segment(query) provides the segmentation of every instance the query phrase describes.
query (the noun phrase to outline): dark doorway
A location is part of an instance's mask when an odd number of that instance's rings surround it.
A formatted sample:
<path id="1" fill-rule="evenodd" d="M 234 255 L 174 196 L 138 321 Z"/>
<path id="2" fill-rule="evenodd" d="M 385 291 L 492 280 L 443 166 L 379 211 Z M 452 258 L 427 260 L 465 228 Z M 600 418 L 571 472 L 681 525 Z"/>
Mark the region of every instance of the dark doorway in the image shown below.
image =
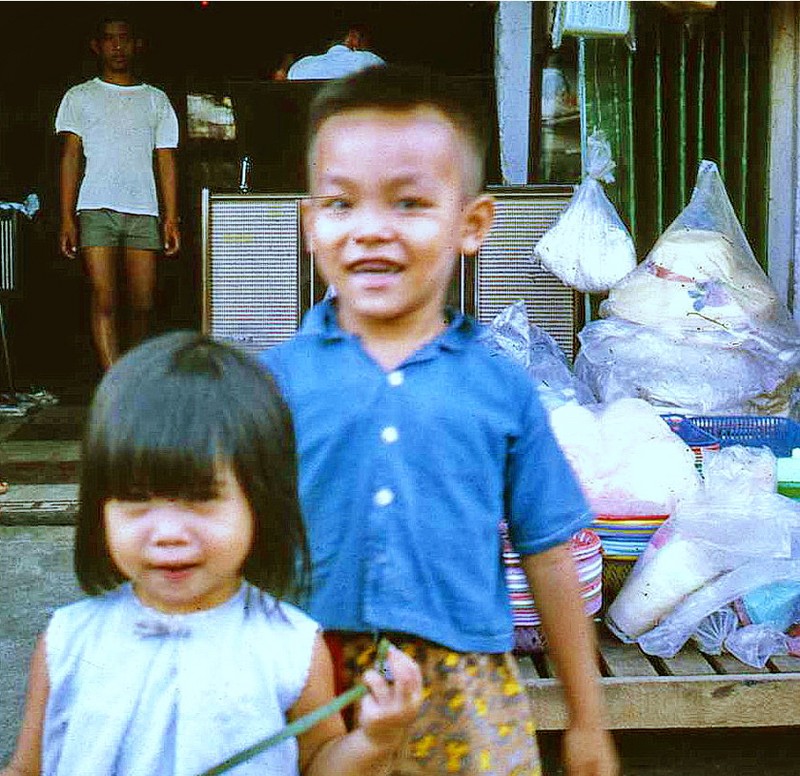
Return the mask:
<path id="1" fill-rule="evenodd" d="M 5 305 L 16 386 L 39 385 L 57 393 L 77 385 L 92 386 L 99 375 L 89 337 L 88 292 L 80 264 L 60 258 L 57 247 L 59 220 L 58 183 L 59 146 L 52 124 L 61 97 L 68 87 L 96 75 L 88 40 L 98 18 L 117 8 L 132 12 L 146 41 L 140 62 L 141 78 L 167 91 L 183 124 L 184 136 L 179 154 L 184 245 L 180 256 L 160 263 L 158 330 L 199 326 L 200 239 L 197 233 L 201 186 L 235 187 L 242 147 L 237 143 L 185 140 L 187 92 L 225 94 L 233 83 L 256 85 L 266 82 L 285 54 L 322 53 L 351 22 L 363 23 L 372 31 L 373 49 L 388 61 L 425 64 L 446 72 L 492 84 L 494 2 L 305 2 L 255 3 L 208 1 L 106 4 L 83 2 L 5 3 L 3 39 L 0 56 L 5 78 L 0 90 L 0 200 L 18 202 L 31 192 L 38 193 L 42 207 L 33 222 L 22 222 L 20 245 L 22 267 L 20 291 Z"/>

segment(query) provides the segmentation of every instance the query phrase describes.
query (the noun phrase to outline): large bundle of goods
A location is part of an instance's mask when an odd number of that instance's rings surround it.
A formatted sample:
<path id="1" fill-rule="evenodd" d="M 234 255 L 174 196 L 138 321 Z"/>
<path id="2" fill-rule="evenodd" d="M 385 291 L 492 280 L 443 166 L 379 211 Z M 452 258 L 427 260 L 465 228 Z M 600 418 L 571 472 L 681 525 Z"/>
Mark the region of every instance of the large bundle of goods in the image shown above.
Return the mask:
<path id="1" fill-rule="evenodd" d="M 647 653 L 666 658 L 674 656 L 689 639 L 696 641 L 702 651 L 715 655 L 725 650 L 752 666 L 763 666 L 773 654 L 800 654 L 800 643 L 792 629 L 800 622 L 800 503 L 777 493 L 776 460 L 771 448 L 734 445 L 706 454 L 704 462 L 705 486 L 690 498 L 681 501 L 669 519 L 656 531 L 605 615 L 608 626 L 622 641 L 635 642 Z"/>
<path id="2" fill-rule="evenodd" d="M 800 331 L 756 260 L 739 223 L 714 163 L 703 161 L 691 201 L 659 239 L 643 263 L 613 287 L 600 309 L 602 320 L 592 321 L 579 334 L 582 346 L 575 365 L 576 374 L 588 384 L 600 401 L 608 402 L 624 396 L 642 397 L 654 405 L 691 414 L 788 414 L 800 390 Z"/>
<path id="3" fill-rule="evenodd" d="M 584 292 L 605 292 L 637 266 L 635 248 L 628 231 L 603 189 L 602 182 L 609 183 L 615 181 L 612 172 L 615 166 L 611 156 L 610 146 L 602 131 L 595 131 L 587 140 L 586 177 L 579 186 L 568 206 L 556 222 L 540 239 L 534 247 L 532 258 L 569 286 Z"/>

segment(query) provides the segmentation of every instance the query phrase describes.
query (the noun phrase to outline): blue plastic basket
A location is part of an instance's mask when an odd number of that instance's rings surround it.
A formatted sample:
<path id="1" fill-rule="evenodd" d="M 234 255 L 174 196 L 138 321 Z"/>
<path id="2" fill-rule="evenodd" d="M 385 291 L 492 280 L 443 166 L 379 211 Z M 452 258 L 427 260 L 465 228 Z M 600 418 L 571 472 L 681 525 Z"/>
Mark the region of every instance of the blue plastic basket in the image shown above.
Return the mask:
<path id="1" fill-rule="evenodd" d="M 800 447 L 800 423 L 788 418 L 771 416 L 695 416 L 688 419 L 695 425 L 718 439 L 722 447 L 737 445 L 756 447 L 767 446 L 778 457 L 790 457 L 794 447 Z"/>
<path id="2" fill-rule="evenodd" d="M 691 448 L 695 456 L 695 464 L 698 470 L 702 472 L 703 452 L 707 450 L 717 450 L 721 448 L 720 440 L 707 431 L 702 429 L 685 416 L 676 414 L 662 415 L 663 419 L 674 433 L 678 435 L 686 445 Z"/>

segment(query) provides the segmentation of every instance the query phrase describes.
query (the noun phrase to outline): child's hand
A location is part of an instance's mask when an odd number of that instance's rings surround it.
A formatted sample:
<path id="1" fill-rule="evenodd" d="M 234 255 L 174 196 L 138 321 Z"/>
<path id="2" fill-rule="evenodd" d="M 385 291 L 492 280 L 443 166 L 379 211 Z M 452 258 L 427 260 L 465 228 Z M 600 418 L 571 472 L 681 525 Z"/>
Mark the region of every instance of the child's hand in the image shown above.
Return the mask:
<path id="1" fill-rule="evenodd" d="M 417 663 L 400 650 L 392 646 L 387 656 L 386 663 L 392 682 L 387 681 L 375 668 L 365 672 L 361 679 L 371 692 L 361 700 L 358 719 L 360 727 L 367 738 L 377 746 L 394 748 L 402 742 L 409 727 L 417 717 L 422 698 L 422 682 L 420 669 Z"/>
<path id="2" fill-rule="evenodd" d="M 611 735 L 607 730 L 599 729 L 590 729 L 570 728 L 564 732 L 563 745 L 563 762 L 566 776 L 618 776 L 620 769 L 615 747 Z"/>

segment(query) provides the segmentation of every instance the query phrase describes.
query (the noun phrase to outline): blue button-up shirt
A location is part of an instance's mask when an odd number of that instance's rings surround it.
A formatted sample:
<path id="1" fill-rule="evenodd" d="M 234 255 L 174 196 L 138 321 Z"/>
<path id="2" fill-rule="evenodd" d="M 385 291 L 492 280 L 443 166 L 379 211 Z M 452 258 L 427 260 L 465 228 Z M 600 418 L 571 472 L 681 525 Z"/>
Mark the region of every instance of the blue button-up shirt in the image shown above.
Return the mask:
<path id="1" fill-rule="evenodd" d="M 408 632 L 459 651 L 498 652 L 512 648 L 513 628 L 497 526 L 506 517 L 517 552 L 532 555 L 564 542 L 592 518 L 570 468 L 553 437 L 533 383 L 524 370 L 504 355 L 493 355 L 478 339 L 479 325 L 457 313 L 445 332 L 388 373 L 368 355 L 357 338 L 338 327 L 334 302 L 324 302 L 309 311 L 297 336 L 263 353 L 260 358 L 276 377 L 293 414 L 298 444 L 301 502 L 308 529 L 313 569 L 309 613 L 326 628 L 365 632 L 380 630 Z"/>

